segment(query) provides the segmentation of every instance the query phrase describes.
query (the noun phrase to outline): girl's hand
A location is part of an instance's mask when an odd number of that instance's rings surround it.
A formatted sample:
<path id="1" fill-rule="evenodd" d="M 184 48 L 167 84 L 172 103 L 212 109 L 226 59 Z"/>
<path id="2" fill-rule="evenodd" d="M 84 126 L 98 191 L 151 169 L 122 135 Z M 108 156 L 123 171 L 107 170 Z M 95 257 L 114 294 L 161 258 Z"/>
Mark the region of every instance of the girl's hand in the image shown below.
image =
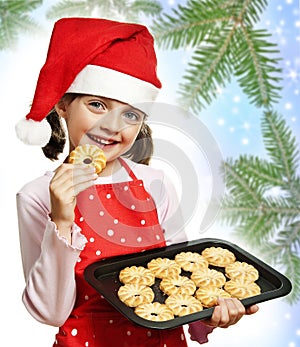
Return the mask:
<path id="1" fill-rule="evenodd" d="M 85 165 L 78 165 L 66 164 L 64 163 L 56 170 L 49 187 L 50 193 L 51 213 L 50 215 L 52 220 L 56 225 L 60 235 L 66 237 L 70 244 L 71 242 L 71 230 L 75 217 L 74 209 L 76 204 L 76 196 L 81 192 L 94 184 L 94 180 L 98 177 L 95 172 L 95 168 Z"/>
<path id="2" fill-rule="evenodd" d="M 256 313 L 258 310 L 258 306 L 256 305 L 251 306 L 246 309 L 243 305 L 239 299 L 233 298 L 228 299 L 218 298 L 218 305 L 214 309 L 212 317 L 208 320 L 203 320 L 202 322 L 207 325 L 211 327 L 219 327 L 226 328 L 232 325 L 237 323 L 245 314 L 248 315 Z"/>

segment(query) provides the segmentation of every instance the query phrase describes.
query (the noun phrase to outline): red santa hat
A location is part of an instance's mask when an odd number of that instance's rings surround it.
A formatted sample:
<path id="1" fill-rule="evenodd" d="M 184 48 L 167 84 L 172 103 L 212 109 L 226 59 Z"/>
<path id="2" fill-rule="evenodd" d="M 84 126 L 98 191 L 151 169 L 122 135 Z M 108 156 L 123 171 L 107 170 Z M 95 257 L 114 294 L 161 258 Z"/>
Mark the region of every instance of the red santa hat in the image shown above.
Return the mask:
<path id="1" fill-rule="evenodd" d="M 75 93 L 96 95 L 114 99 L 133 105 L 147 103 L 154 101 L 157 95 L 161 85 L 156 73 L 157 62 L 154 47 L 153 38 L 146 27 L 142 25 L 100 19 L 84 18 L 65 18 L 56 22 L 52 33 L 46 61 L 40 72 L 31 109 L 28 115 L 16 125 L 17 136 L 25 143 L 43 147 L 47 144 L 51 136 L 51 128 L 45 118 L 65 93 Z"/>

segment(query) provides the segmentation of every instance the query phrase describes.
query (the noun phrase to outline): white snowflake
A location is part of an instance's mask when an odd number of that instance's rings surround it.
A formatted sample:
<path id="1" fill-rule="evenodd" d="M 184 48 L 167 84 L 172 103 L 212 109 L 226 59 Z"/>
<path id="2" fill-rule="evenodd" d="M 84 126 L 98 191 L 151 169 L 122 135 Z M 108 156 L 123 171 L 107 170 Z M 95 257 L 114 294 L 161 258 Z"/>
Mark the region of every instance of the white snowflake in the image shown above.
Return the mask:
<path id="1" fill-rule="evenodd" d="M 244 145 L 248 145 L 249 143 L 249 139 L 247 138 L 243 138 L 242 141 L 243 146 Z"/>
<path id="2" fill-rule="evenodd" d="M 284 107 L 286 110 L 290 110 L 294 107 L 293 106 L 291 102 L 286 102 L 288 103 L 285 103 Z"/>

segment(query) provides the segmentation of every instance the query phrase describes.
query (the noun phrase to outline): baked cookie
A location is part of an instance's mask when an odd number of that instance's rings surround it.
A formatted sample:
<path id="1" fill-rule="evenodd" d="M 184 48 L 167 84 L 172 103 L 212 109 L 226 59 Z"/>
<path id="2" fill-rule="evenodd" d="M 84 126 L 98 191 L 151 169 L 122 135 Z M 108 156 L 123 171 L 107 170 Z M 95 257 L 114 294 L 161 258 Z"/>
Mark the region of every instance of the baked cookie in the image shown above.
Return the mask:
<path id="1" fill-rule="evenodd" d="M 160 283 L 160 288 L 164 293 L 168 295 L 177 294 L 184 294 L 193 295 L 196 289 L 196 285 L 195 284 L 192 280 L 187 277 L 183 276 L 177 276 L 175 277 L 169 277 L 163 278 L 161 282 Z"/>
<path id="2" fill-rule="evenodd" d="M 219 297 L 224 298 L 230 298 L 231 296 L 229 293 L 222 289 L 216 287 L 211 286 L 207 287 L 202 287 L 197 290 L 195 294 L 195 296 L 201 303 L 204 307 L 209 308 L 217 305 L 219 301 L 217 301 Z"/>
<path id="3" fill-rule="evenodd" d="M 220 247 L 211 247 L 203 250 L 201 254 L 203 256 L 206 258 L 210 265 L 221 267 L 224 267 L 236 261 L 235 255 L 230 251 L 224 248 Z"/>
<path id="4" fill-rule="evenodd" d="M 147 269 L 142 266 L 130 266 L 132 267 L 127 267 L 121 270 L 119 274 L 119 280 L 124 284 L 131 283 L 135 283 L 137 284 L 150 286 L 154 284 L 155 280 L 155 276 L 154 275 L 151 271 Z"/>
<path id="5" fill-rule="evenodd" d="M 102 149 L 95 145 L 85 144 L 83 145 L 77 146 L 70 154 L 68 160 L 69 163 L 74 164 L 81 164 L 92 165 L 96 168 L 96 173 L 98 174 L 105 168 L 106 164 L 106 158 L 104 153 Z"/>
<path id="6" fill-rule="evenodd" d="M 224 290 L 225 290 L 233 297 L 240 299 L 242 299 L 258 295 L 262 292 L 260 288 L 257 284 L 253 282 L 249 283 L 239 280 L 235 279 L 237 280 L 231 280 L 226 282 L 224 286 Z"/>
<path id="7" fill-rule="evenodd" d="M 199 300 L 198 300 L 194 297 L 190 295 L 184 294 L 176 294 L 170 296 L 166 299 L 165 304 L 173 311 L 174 315 L 179 316 L 183 316 L 197 312 L 201 311 L 203 310 L 203 306 L 201 304 Z"/>
<path id="8" fill-rule="evenodd" d="M 150 261 L 147 265 L 148 269 L 153 272 L 154 276 L 158 278 L 171 277 L 178 276 L 181 272 L 181 268 L 175 261 L 168 258 L 155 258 Z"/>
<path id="9" fill-rule="evenodd" d="M 147 303 L 151 303 L 154 299 L 154 294 L 153 290 L 149 287 L 144 285 L 130 283 L 128 284 L 124 284 L 126 285 L 120 287 L 117 294 L 120 300 L 130 307 L 135 307 L 142 304 Z"/>
<path id="10" fill-rule="evenodd" d="M 156 321 L 160 321 L 160 322 L 169 320 L 174 319 L 174 315 L 172 311 L 167 305 L 159 303 L 160 302 L 154 302 L 152 303 L 142 304 L 136 307 L 135 309 L 135 313 L 139 316 L 147 320 Z"/>
<path id="11" fill-rule="evenodd" d="M 257 269 L 253 266 L 245 262 L 241 262 L 237 261 L 225 267 L 225 273 L 228 278 L 233 279 L 238 279 L 245 282 L 255 282 L 259 277 L 259 273 Z"/>
<path id="12" fill-rule="evenodd" d="M 194 252 L 181 252 L 175 256 L 175 261 L 180 265 L 183 270 L 187 271 L 192 272 L 198 269 L 208 268 L 208 261 L 202 256 L 198 253 Z"/>
<path id="13" fill-rule="evenodd" d="M 226 281 L 226 277 L 224 276 L 222 272 L 212 269 L 208 269 L 208 268 L 203 270 L 201 269 L 196 271 L 191 274 L 191 279 L 193 280 L 197 287 L 201 287 L 212 286 L 220 288 L 224 285 Z"/>

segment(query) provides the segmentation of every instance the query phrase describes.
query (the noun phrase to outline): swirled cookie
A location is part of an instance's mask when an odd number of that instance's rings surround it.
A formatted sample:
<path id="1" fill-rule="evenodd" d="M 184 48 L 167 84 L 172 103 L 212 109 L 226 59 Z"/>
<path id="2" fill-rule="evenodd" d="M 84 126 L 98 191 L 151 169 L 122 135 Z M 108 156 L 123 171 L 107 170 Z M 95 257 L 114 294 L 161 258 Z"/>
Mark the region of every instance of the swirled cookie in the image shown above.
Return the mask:
<path id="1" fill-rule="evenodd" d="M 212 286 L 221 288 L 225 283 L 226 279 L 222 272 L 212 269 L 205 269 L 203 270 L 201 269 L 196 271 L 191 274 L 191 278 L 195 283 L 197 287 L 199 287 Z"/>
<path id="2" fill-rule="evenodd" d="M 257 284 L 253 282 L 249 283 L 239 280 L 230 280 L 225 283 L 224 288 L 231 296 L 240 299 L 242 299 L 258 295 L 262 292 L 260 288 Z"/>
<path id="3" fill-rule="evenodd" d="M 118 296 L 120 300 L 130 307 L 135 307 L 142 304 L 146 303 L 150 303 L 153 301 L 154 297 L 154 293 L 152 289 L 150 287 L 143 285 L 134 284 L 130 283 L 120 287 L 118 291 Z"/>
<path id="4" fill-rule="evenodd" d="M 220 247 L 211 247 L 203 250 L 201 254 L 203 256 L 206 258 L 210 265 L 221 267 L 224 267 L 236 261 L 235 255 L 230 251 L 224 248 Z"/>
<path id="5" fill-rule="evenodd" d="M 199 254 L 195 252 L 181 252 L 181 253 L 175 255 L 175 261 L 180 265 L 183 270 L 192 272 L 198 269 L 208 268 L 208 262 L 204 257 Z"/>
<path id="6" fill-rule="evenodd" d="M 170 296 L 166 299 L 165 304 L 173 311 L 174 315 L 179 316 L 183 316 L 197 312 L 201 311 L 203 310 L 203 306 L 201 304 L 199 300 L 198 300 L 194 297 L 190 295 L 184 294 L 176 294 Z"/>
<path id="7" fill-rule="evenodd" d="M 163 278 L 161 282 L 160 283 L 160 288 L 164 293 L 168 295 L 177 294 L 184 294 L 193 295 L 196 289 L 196 285 L 195 284 L 192 280 L 187 277 L 183 276 L 177 276 L 175 277 L 171 277 Z"/>
<path id="8" fill-rule="evenodd" d="M 200 301 L 203 306 L 209 308 L 217 305 L 219 301 L 217 301 L 219 297 L 224 298 L 230 298 L 231 296 L 229 293 L 222 289 L 215 287 L 210 286 L 208 287 L 202 287 L 197 290 L 195 294 L 195 297 Z"/>
<path id="9" fill-rule="evenodd" d="M 259 273 L 257 269 L 253 266 L 245 262 L 241 262 L 237 261 L 225 267 L 225 273 L 228 278 L 233 279 L 238 279 L 245 282 L 252 282 L 256 281 L 259 277 Z"/>
<path id="10" fill-rule="evenodd" d="M 119 278 L 121 282 L 125 284 L 130 283 L 135 283 L 137 284 L 150 286 L 154 284 L 155 280 L 155 276 L 154 275 L 151 271 L 147 269 L 142 266 L 130 266 L 132 267 L 127 267 L 121 270 L 119 274 Z"/>
<path id="11" fill-rule="evenodd" d="M 174 319 L 174 315 L 172 311 L 167 305 L 159 303 L 160 302 L 154 302 L 152 303 L 142 304 L 136 307 L 135 309 L 135 313 L 139 316 L 145 319 L 153 321 L 167 321 L 173 319 Z"/>
<path id="12" fill-rule="evenodd" d="M 92 165 L 96 168 L 96 173 L 98 174 L 105 168 L 106 164 L 106 158 L 104 153 L 102 149 L 95 145 L 85 144 L 83 145 L 78 146 L 70 153 L 68 161 L 72 164 L 83 164 Z"/>
<path id="13" fill-rule="evenodd" d="M 157 278 L 172 277 L 177 276 L 181 273 L 181 269 L 179 265 L 173 260 L 166 258 L 155 258 L 150 261 L 147 265 L 148 269 L 153 272 L 153 273 Z"/>

